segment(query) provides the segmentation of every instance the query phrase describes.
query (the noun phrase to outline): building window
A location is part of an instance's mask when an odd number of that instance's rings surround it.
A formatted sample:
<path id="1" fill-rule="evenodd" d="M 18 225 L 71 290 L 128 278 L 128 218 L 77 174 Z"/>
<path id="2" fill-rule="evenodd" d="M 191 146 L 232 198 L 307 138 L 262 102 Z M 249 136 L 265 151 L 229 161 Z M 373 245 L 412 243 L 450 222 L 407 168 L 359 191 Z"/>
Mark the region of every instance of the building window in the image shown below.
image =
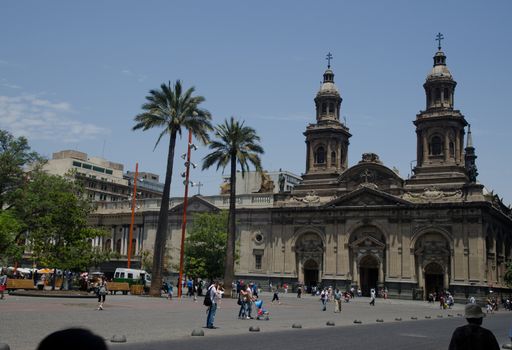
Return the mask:
<path id="1" fill-rule="evenodd" d="M 327 103 L 322 103 L 322 114 L 326 114 L 327 112 Z"/>
<path id="2" fill-rule="evenodd" d="M 444 102 L 448 104 L 450 103 L 450 93 L 448 88 L 445 88 L 444 91 Z"/>
<path id="3" fill-rule="evenodd" d="M 315 153 L 315 163 L 320 164 L 326 163 L 325 162 L 325 151 L 323 147 L 321 146 L 319 147 L 318 147 Z"/>
<path id="4" fill-rule="evenodd" d="M 82 168 L 87 169 L 92 169 L 92 166 L 88 164 L 83 163 L 82 166 Z"/>
<path id="5" fill-rule="evenodd" d="M 261 270 L 262 268 L 262 255 L 255 255 L 255 269 L 257 270 Z"/>
<path id="6" fill-rule="evenodd" d="M 433 136 L 430 141 L 429 146 L 429 151 L 430 155 L 436 156 L 438 155 L 442 155 L 443 149 L 443 144 L 442 140 L 440 136 Z"/>
<path id="7" fill-rule="evenodd" d="M 103 246 L 104 251 L 108 251 L 107 252 L 111 251 L 111 239 L 107 239 L 104 244 L 104 248 Z"/>
<path id="8" fill-rule="evenodd" d="M 440 101 L 441 97 L 441 90 L 438 88 L 436 88 L 435 91 L 435 96 L 436 102 Z"/>
<path id="9" fill-rule="evenodd" d="M 333 150 L 331 153 L 331 165 L 336 165 L 336 154 Z"/>
<path id="10" fill-rule="evenodd" d="M 111 175 L 113 174 L 113 171 L 109 169 L 107 169 L 106 168 L 105 173 Z"/>
<path id="11" fill-rule="evenodd" d="M 74 161 L 73 160 L 72 165 L 76 167 L 81 167 L 82 163 L 81 162 Z"/>
<path id="12" fill-rule="evenodd" d="M 105 169 L 101 167 L 93 166 L 92 168 L 94 169 L 92 170 L 103 173 L 105 172 Z"/>
<path id="13" fill-rule="evenodd" d="M 116 245 L 115 249 L 116 253 L 121 254 L 121 247 L 122 243 L 121 239 L 119 239 L 116 241 Z"/>
<path id="14" fill-rule="evenodd" d="M 455 153 L 454 142 L 450 142 L 449 144 L 449 148 L 450 156 L 453 157 L 455 156 Z"/>

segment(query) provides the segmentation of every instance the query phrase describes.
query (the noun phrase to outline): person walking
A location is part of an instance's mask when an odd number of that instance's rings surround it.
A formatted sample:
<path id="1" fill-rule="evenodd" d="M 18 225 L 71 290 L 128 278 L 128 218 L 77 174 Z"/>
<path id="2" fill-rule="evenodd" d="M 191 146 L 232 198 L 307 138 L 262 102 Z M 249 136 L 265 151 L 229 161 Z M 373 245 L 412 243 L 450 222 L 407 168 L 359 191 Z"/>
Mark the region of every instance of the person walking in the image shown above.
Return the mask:
<path id="1" fill-rule="evenodd" d="M 247 310 L 246 305 L 246 299 L 247 295 L 246 286 L 242 283 L 239 287 L 240 289 L 238 297 L 238 302 L 237 302 L 240 307 L 238 317 L 240 319 L 244 319 L 247 317 L 246 310 Z"/>
<path id="2" fill-rule="evenodd" d="M 328 298 L 328 293 L 326 289 L 324 288 L 320 294 L 320 300 L 322 304 L 322 311 L 326 311 L 326 305 Z"/>
<path id="3" fill-rule="evenodd" d="M 214 321 L 216 313 L 218 303 L 220 296 L 219 289 L 220 291 L 220 285 L 218 281 L 215 281 L 208 289 L 206 293 L 205 298 L 209 299 L 210 304 L 207 310 L 207 320 L 206 327 L 210 329 L 215 329 L 218 328 L 214 326 Z"/>
<path id="4" fill-rule="evenodd" d="M 336 289 L 334 293 L 334 297 L 335 307 L 334 312 L 337 313 L 335 312 L 341 313 L 342 303 L 342 293 L 338 290 L 340 289 Z"/>
<path id="5" fill-rule="evenodd" d="M 299 285 L 297 289 L 297 298 L 301 298 L 302 292 L 302 286 Z"/>
<path id="6" fill-rule="evenodd" d="M 482 327 L 481 326 L 483 319 L 486 315 L 482 311 L 481 307 L 476 304 L 467 304 L 465 307 L 465 312 L 464 316 L 469 324 L 457 328 L 454 330 L 449 346 L 449 350 L 461 350 L 465 349 L 478 350 L 499 350 L 500 348 L 498 343 L 493 333 L 489 330 Z"/>
<path id="7" fill-rule="evenodd" d="M 278 293 L 279 293 L 278 289 L 276 287 L 273 292 L 273 298 L 271 302 L 277 301 L 279 305 L 280 303 L 281 305 L 280 301 Z"/>
<path id="8" fill-rule="evenodd" d="M 376 293 L 374 288 L 372 288 L 371 291 L 370 302 L 369 304 L 373 306 L 375 306 Z"/>
<path id="9" fill-rule="evenodd" d="M 7 276 L 4 269 L 3 268 L 0 272 L 0 300 L 1 300 L 5 299 L 4 294 L 5 291 L 7 287 Z"/>
<path id="10" fill-rule="evenodd" d="M 97 310 L 103 310 L 103 304 L 105 303 L 107 291 L 108 291 L 107 284 L 107 283 L 104 278 L 100 278 L 100 279 L 97 286 L 98 304 L 98 306 Z"/>

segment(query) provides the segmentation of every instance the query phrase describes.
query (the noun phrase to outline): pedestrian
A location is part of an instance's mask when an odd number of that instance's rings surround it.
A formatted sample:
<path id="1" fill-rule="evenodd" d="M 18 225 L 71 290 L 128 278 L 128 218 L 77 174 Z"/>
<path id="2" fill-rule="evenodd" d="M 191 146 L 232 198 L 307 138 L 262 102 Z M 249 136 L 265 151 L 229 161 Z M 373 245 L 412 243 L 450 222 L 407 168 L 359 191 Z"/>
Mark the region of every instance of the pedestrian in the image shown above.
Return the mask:
<path id="1" fill-rule="evenodd" d="M 326 305 L 328 298 L 328 293 L 326 289 L 325 288 L 321 291 L 320 296 L 320 300 L 322 304 L 322 311 L 326 311 Z"/>
<path id="2" fill-rule="evenodd" d="M 218 281 L 215 281 L 208 289 L 205 296 L 205 300 L 208 297 L 210 306 L 209 304 L 207 311 L 207 322 L 206 327 L 210 329 L 215 329 L 218 328 L 214 326 L 214 321 L 216 313 L 217 307 L 218 302 L 220 298 L 220 292 L 219 294 L 220 285 Z"/>
<path id="3" fill-rule="evenodd" d="M 168 300 L 172 300 L 173 296 L 173 286 L 172 282 L 167 282 L 167 294 L 168 294 L 167 296 Z"/>
<path id="4" fill-rule="evenodd" d="M 252 283 L 251 283 L 247 286 L 246 291 L 246 297 L 245 301 L 246 311 L 246 319 L 253 319 L 252 314 L 252 304 L 254 300 L 254 298 L 252 292 Z"/>
<path id="5" fill-rule="evenodd" d="M 284 292 L 286 295 L 288 292 L 288 284 L 286 283 L 283 284 Z"/>
<path id="6" fill-rule="evenodd" d="M 334 312 L 341 312 L 342 304 L 342 294 L 339 290 L 338 288 L 337 288 L 334 293 L 334 297 L 335 307 Z"/>
<path id="7" fill-rule="evenodd" d="M 297 298 L 301 298 L 302 292 L 302 286 L 299 285 L 297 289 Z"/>
<path id="8" fill-rule="evenodd" d="M 370 298 L 370 302 L 369 304 L 373 306 L 375 306 L 376 293 L 374 288 L 372 288 L 370 294 L 371 292 Z"/>
<path id="9" fill-rule="evenodd" d="M 104 278 L 100 278 L 100 279 L 97 286 L 98 304 L 98 306 L 97 310 L 103 310 L 103 304 L 105 303 L 107 291 L 108 291 L 107 284 L 107 283 Z"/>
<path id="10" fill-rule="evenodd" d="M 244 319 L 247 317 L 246 310 L 246 298 L 247 294 L 246 287 L 244 284 L 240 284 L 239 289 L 240 287 L 240 290 L 238 294 L 238 299 L 237 303 L 240 307 L 238 317 L 240 319 Z"/>
<path id="11" fill-rule="evenodd" d="M 271 302 L 273 303 L 273 302 L 277 300 L 278 304 L 281 304 L 280 301 L 278 293 L 279 293 L 278 289 L 276 288 L 275 287 L 273 294 L 273 298 Z"/>
<path id="12" fill-rule="evenodd" d="M 4 293 L 7 287 L 7 276 L 4 269 L 1 269 L 0 274 L 0 299 L 4 299 Z"/>
<path id="13" fill-rule="evenodd" d="M 475 304 L 467 304 L 465 307 L 465 312 L 464 316 L 469 324 L 457 328 L 454 330 L 449 346 L 449 350 L 461 350 L 465 349 L 478 350 L 499 350 L 500 348 L 496 339 L 492 332 L 480 326 L 482 325 L 483 319 L 486 315 L 482 311 L 481 307 Z"/>

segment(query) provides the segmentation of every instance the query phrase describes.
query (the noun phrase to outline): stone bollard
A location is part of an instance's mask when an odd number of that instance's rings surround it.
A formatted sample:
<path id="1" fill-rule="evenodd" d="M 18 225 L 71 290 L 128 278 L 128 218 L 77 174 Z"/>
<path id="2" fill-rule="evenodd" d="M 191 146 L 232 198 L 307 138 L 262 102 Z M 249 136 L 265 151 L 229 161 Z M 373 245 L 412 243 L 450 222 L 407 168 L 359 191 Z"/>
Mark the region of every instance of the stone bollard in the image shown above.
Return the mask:
<path id="1" fill-rule="evenodd" d="M 4 343 L 0 343 L 0 350 L 10 350 L 10 348 L 8 344 Z"/>
<path id="2" fill-rule="evenodd" d="M 299 329 L 303 328 L 302 327 L 302 325 L 300 324 L 294 323 L 293 325 L 292 323 L 292 328 Z"/>
<path id="3" fill-rule="evenodd" d="M 191 336 L 204 336 L 204 331 L 201 329 L 194 329 L 191 334 Z"/>
<path id="4" fill-rule="evenodd" d="M 411 320 L 417 320 L 418 318 L 413 316 L 412 318 L 411 316 Z"/>
<path id="5" fill-rule="evenodd" d="M 249 331 L 252 332 L 260 332 L 260 328 L 257 326 L 250 326 Z"/>
<path id="6" fill-rule="evenodd" d="M 360 320 L 354 320 L 353 323 L 356 324 L 362 324 L 362 321 Z"/>
<path id="7" fill-rule="evenodd" d="M 402 321 L 402 318 L 395 318 L 395 321 Z"/>
<path id="8" fill-rule="evenodd" d="M 332 321 L 327 321 L 326 324 L 328 326 L 335 326 L 335 323 Z"/>
<path id="9" fill-rule="evenodd" d="M 110 341 L 113 343 L 125 343 L 127 340 L 125 335 L 113 335 L 113 336 Z"/>
<path id="10" fill-rule="evenodd" d="M 425 319 L 431 319 L 431 316 L 425 316 Z"/>
<path id="11" fill-rule="evenodd" d="M 512 349 L 512 344 L 510 343 L 506 343 L 508 344 L 504 344 L 502 345 L 502 349 Z"/>
<path id="12" fill-rule="evenodd" d="M 385 321 L 382 319 L 376 319 L 376 323 L 377 322 L 381 323 Z"/>

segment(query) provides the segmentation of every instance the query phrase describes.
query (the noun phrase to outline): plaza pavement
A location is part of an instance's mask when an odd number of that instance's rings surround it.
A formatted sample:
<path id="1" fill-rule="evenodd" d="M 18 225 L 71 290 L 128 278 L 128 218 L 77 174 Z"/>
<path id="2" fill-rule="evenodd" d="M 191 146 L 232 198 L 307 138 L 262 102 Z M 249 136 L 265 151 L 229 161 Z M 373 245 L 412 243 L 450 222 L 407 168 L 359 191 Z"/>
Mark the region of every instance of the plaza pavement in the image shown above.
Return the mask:
<path id="1" fill-rule="evenodd" d="M 430 304 L 420 301 L 392 300 L 377 299 L 375 307 L 369 306 L 369 298 L 356 298 L 344 304 L 342 314 L 333 313 L 333 303 L 329 303 L 326 312 L 321 311 L 320 298 L 307 295 L 300 299 L 296 298 L 295 294 L 281 295 L 281 305 L 269 303 L 273 294 L 261 293 L 265 308 L 271 313 L 270 321 L 242 320 L 237 319 L 239 307 L 234 299 L 223 299 L 214 322 L 218 329 L 205 329 L 206 307 L 202 305 L 202 297 L 195 302 L 187 297 L 170 301 L 164 298 L 156 298 L 135 296 L 109 295 L 103 311 L 96 311 L 96 299 L 39 298 L 15 296 L 7 296 L 6 300 L 0 301 L 0 343 L 8 343 L 13 350 L 35 349 L 39 341 L 52 332 L 69 327 L 85 327 L 108 340 L 114 335 L 125 335 L 128 343 L 132 343 L 189 338 L 193 329 L 203 329 L 206 337 L 247 333 L 250 326 L 259 326 L 262 332 L 280 331 L 290 329 L 293 323 L 300 323 L 304 329 L 325 328 L 327 321 L 333 321 L 338 326 L 357 326 L 352 322 L 356 319 L 361 320 L 363 324 L 375 324 L 377 319 L 383 319 L 385 323 L 396 322 L 394 318 L 402 318 L 402 322 L 414 322 L 410 317 L 417 317 L 420 321 L 427 316 L 431 316 L 431 322 L 436 322 L 439 316 L 446 317 L 463 313 L 463 305 L 456 304 L 453 309 L 440 310 L 438 304 Z"/>

